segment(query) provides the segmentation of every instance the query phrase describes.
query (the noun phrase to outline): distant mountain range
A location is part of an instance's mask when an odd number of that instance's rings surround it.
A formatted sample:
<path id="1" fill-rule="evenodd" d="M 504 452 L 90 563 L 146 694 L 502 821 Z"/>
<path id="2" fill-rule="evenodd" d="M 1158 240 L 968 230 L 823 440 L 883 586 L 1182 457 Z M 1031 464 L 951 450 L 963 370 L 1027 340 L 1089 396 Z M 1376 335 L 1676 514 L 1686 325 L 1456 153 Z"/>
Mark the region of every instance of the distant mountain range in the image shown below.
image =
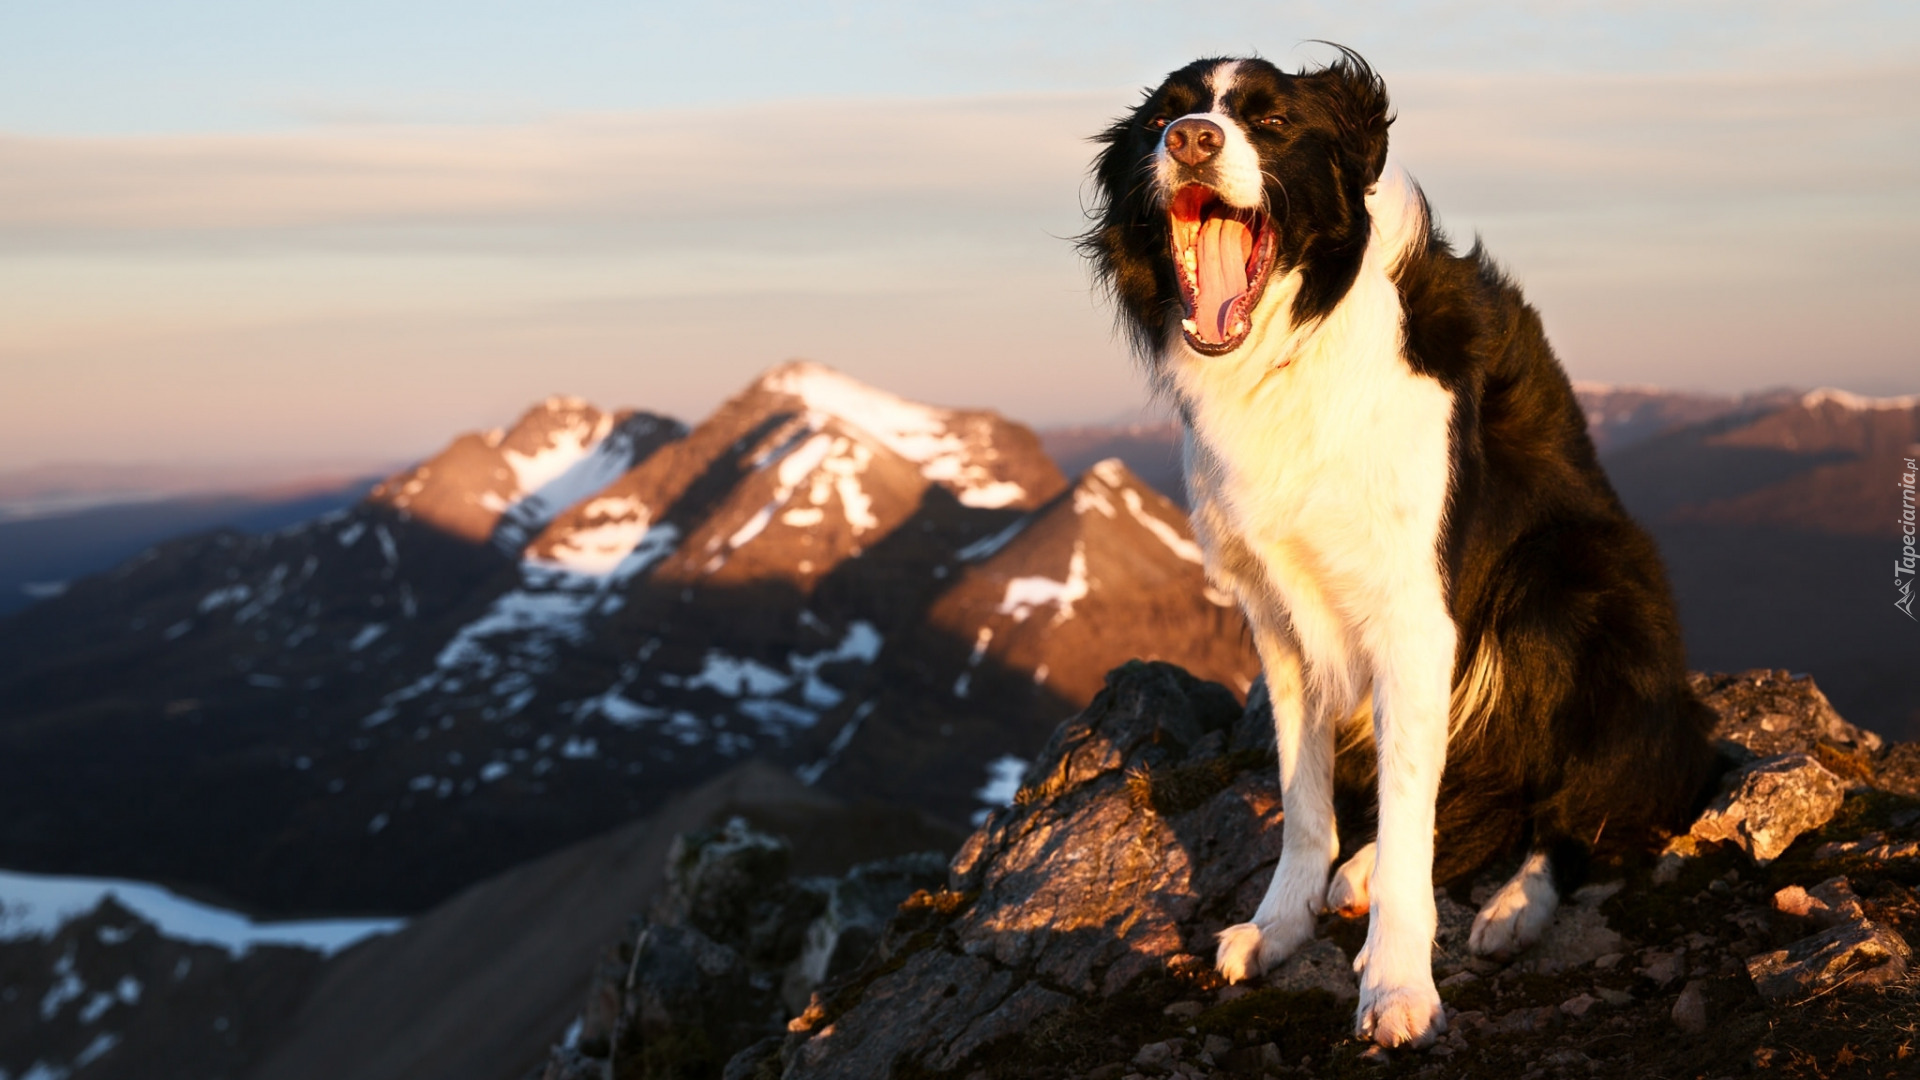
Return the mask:
<path id="1" fill-rule="evenodd" d="M 247 909 L 279 913 L 418 910 L 483 877 L 638 816 L 749 757 L 767 760 L 838 797 L 911 806 L 957 826 L 1011 793 L 1011 781 L 1053 724 L 1086 701 L 1107 669 L 1132 657 L 1163 658 L 1242 690 L 1256 670 L 1237 611 L 1207 588 L 1181 511 L 1140 475 L 1177 483 L 1177 448 L 1171 424 L 1033 431 L 992 414 L 919 406 L 809 363 L 773 369 L 691 430 L 666 417 L 552 398 L 504 430 L 467 435 L 346 507 L 272 532 L 223 531 L 166 542 L 0 622 L 0 866 L 178 882 Z M 1727 398 L 1583 385 L 1576 389 L 1617 489 L 1663 544 L 1697 668 L 1781 667 L 1814 672 L 1845 715 L 1897 738 L 1920 734 L 1920 630 L 1891 608 L 1897 463 L 1920 438 L 1920 404 L 1819 391 Z"/>
<path id="2" fill-rule="evenodd" d="M 1207 590 L 1182 513 L 1115 461 L 1068 483 L 1030 430 L 994 415 L 917 406 L 812 364 L 770 371 L 691 431 L 664 417 L 553 398 L 506 430 L 463 436 L 431 460 L 386 480 L 355 505 L 267 535 L 223 531 L 165 543 L 0 622 L 0 866 L 180 882 L 244 908 L 279 913 L 418 910 L 483 877 L 640 815 L 749 756 L 776 762 L 830 793 L 900 801 L 956 823 L 1009 794 L 993 786 L 1091 693 L 1105 670 L 1132 657 L 1164 658 L 1244 689 L 1257 668 L 1230 603 Z"/>

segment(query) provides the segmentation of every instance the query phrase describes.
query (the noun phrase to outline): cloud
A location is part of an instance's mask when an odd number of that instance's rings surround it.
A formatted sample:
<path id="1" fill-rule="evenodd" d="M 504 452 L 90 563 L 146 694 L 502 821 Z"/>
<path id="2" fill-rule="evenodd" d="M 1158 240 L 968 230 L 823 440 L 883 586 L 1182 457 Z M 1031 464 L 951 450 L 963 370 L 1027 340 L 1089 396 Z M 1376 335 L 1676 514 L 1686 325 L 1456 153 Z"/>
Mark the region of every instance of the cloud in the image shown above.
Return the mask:
<path id="1" fill-rule="evenodd" d="M 334 126 L 268 134 L 44 138 L 0 135 L 0 363 L 27 374 L 31 392 L 0 400 L 0 451 L 70 457 L 30 401 L 122 394 L 110 415 L 130 445 L 173 437 L 155 424 L 217 442 L 226 422 L 205 402 L 271 416 L 276 394 L 313 404 L 315 447 L 324 448 L 357 395 L 331 388 L 336 373 L 433 397 L 446 409 L 561 390 L 697 414 L 763 365 L 800 352 L 842 364 L 904 393 L 1054 419 L 1085 418 L 1118 409 L 1136 389 L 1067 237 L 1081 229 L 1088 136 L 1136 100 L 1136 90 L 860 102 L 856 100 L 559 116 L 538 123 Z M 1456 236 L 1481 235 L 1524 283 L 1556 343 L 1583 377 L 1715 387 L 1840 381 L 1867 392 L 1911 391 L 1911 343 L 1920 330 L 1905 298 L 1920 294 L 1920 65 L 1689 74 L 1408 73 L 1390 80 L 1400 113 L 1393 153 L 1422 183 Z M 435 414 L 402 447 L 419 448 L 446 434 L 447 416 Z M 219 385 L 203 402 L 182 398 L 193 387 Z"/>
<path id="2" fill-rule="evenodd" d="M 592 218 L 625 221 L 678 221 L 694 216 L 799 214 L 889 202 L 952 202 L 978 209 L 1029 204 L 1085 166 L 1085 135 L 1102 117 L 1101 101 L 1094 94 L 940 101 L 790 102 L 724 109 L 570 116 L 531 125 L 327 128 L 284 134 L 69 138 L 0 137 L 0 228 L 56 234 L 63 230 L 205 231 Z"/>

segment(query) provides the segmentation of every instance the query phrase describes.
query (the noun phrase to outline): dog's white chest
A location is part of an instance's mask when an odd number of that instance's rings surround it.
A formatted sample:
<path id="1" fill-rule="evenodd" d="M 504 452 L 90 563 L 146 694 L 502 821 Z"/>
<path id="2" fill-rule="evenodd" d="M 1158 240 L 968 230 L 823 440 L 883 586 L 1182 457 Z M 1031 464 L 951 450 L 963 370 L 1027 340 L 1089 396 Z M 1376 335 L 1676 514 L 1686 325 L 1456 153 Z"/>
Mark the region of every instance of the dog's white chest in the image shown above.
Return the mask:
<path id="1" fill-rule="evenodd" d="M 1397 296 L 1365 296 L 1363 284 L 1323 330 L 1282 368 L 1249 370 L 1252 361 L 1182 365 L 1177 384 L 1190 418 L 1189 481 L 1195 504 L 1195 523 L 1217 576 L 1246 602 L 1277 603 L 1284 611 L 1312 667 L 1348 671 L 1367 651 L 1367 626 L 1407 604 L 1445 604 L 1438 545 L 1449 485 L 1452 395 L 1435 380 L 1415 373 L 1402 358 Z M 1235 548 L 1252 556 L 1252 566 L 1227 556 Z"/>

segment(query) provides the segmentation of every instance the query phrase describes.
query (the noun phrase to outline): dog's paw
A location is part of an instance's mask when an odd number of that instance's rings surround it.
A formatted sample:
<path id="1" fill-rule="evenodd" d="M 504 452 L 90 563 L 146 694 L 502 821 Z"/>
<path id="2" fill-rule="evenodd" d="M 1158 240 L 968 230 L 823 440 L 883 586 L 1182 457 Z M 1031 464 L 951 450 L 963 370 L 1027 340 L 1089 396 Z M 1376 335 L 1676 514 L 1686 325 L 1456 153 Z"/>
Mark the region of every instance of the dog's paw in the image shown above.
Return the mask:
<path id="1" fill-rule="evenodd" d="M 1399 986 L 1372 986 L 1363 980 L 1360 1003 L 1356 1016 L 1355 1035 L 1388 1049 L 1402 1047 L 1423 1048 L 1431 1045 L 1447 1030 L 1443 1005 L 1429 975 L 1425 978 Z"/>
<path id="2" fill-rule="evenodd" d="M 1476 915 L 1469 937 L 1469 950 L 1476 955 L 1506 959 L 1518 954 L 1538 941 L 1551 923 L 1559 902 L 1559 896 L 1548 875 L 1530 874 L 1523 870 L 1500 889 Z"/>
<path id="3" fill-rule="evenodd" d="M 1326 906 L 1329 911 L 1344 918 L 1356 918 L 1366 914 L 1370 907 L 1370 885 L 1375 863 L 1375 844 L 1369 843 L 1363 847 L 1333 873 L 1326 895 Z"/>
<path id="4" fill-rule="evenodd" d="M 1280 963 L 1312 936 L 1312 927 L 1309 923 L 1304 931 L 1286 928 L 1278 923 L 1264 927 L 1252 922 L 1232 925 L 1220 932 L 1217 938 L 1216 969 L 1231 984 L 1256 977 Z"/>

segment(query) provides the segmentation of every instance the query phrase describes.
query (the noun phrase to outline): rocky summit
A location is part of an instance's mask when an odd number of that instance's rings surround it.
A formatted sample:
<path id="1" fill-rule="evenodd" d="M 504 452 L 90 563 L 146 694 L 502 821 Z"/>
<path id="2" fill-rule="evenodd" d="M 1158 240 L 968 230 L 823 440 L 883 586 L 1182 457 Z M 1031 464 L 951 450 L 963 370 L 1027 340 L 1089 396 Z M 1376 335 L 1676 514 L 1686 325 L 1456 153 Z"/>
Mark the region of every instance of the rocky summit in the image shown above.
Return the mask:
<path id="1" fill-rule="evenodd" d="M 1028 429 L 989 412 L 914 404 L 813 363 L 773 368 L 692 428 L 651 413 L 550 398 L 508 428 L 458 437 L 445 451 L 387 480 L 355 507 L 264 536 L 223 532 L 170 542 L 0 622 L 0 867 L 136 878 L 193 886 L 265 914 L 418 911 L 487 876 L 633 819 L 753 757 L 853 799 L 887 799 L 963 826 L 1012 795 L 1015 778 L 1057 722 L 1083 705 L 1108 667 L 1133 657 L 1169 659 L 1243 689 L 1257 668 L 1234 609 L 1206 593 L 1197 550 L 1178 509 L 1113 461 L 1068 482 Z"/>
<path id="2" fill-rule="evenodd" d="M 1256 983 L 1224 986 L 1210 964 L 1214 933 L 1252 911 L 1278 856 L 1280 807 L 1264 713 L 1167 663 L 1133 663 L 1111 672 L 1088 708 L 1058 728 L 1026 773 L 1015 805 L 993 813 L 940 875 L 907 896 L 881 930 L 840 944 L 829 965 L 817 953 L 832 938 L 825 897 L 852 884 L 783 880 L 775 837 L 704 833 L 681 844 L 679 891 L 638 922 L 590 993 L 583 1023 L 531 1076 L 557 1080 L 714 1076 L 746 1078 L 1009 1077 L 1383 1077 L 1912 1076 L 1920 1066 L 1920 985 L 1908 940 L 1920 931 L 1920 782 L 1909 743 L 1890 747 L 1838 717 L 1810 679 L 1769 671 L 1696 679 L 1715 711 L 1731 768 L 1715 806 L 1788 824 L 1777 853 L 1762 858 L 1704 819 L 1689 835 L 1596 868 L 1591 883 L 1565 901 L 1544 941 L 1505 962 L 1470 956 L 1465 941 L 1475 909 L 1513 868 L 1505 865 L 1436 893 L 1441 919 L 1434 957 L 1450 1031 L 1432 1050 L 1387 1053 L 1351 1037 L 1357 985 L 1349 960 L 1365 936 L 1364 921 L 1325 916 L 1322 937 Z M 911 861 L 868 870 L 903 894 L 916 874 Z M 1752 775 L 1820 771 L 1812 783 L 1752 785 Z M 869 908 L 885 890 L 858 889 Z M 838 921 L 871 926 L 871 914 Z"/>

